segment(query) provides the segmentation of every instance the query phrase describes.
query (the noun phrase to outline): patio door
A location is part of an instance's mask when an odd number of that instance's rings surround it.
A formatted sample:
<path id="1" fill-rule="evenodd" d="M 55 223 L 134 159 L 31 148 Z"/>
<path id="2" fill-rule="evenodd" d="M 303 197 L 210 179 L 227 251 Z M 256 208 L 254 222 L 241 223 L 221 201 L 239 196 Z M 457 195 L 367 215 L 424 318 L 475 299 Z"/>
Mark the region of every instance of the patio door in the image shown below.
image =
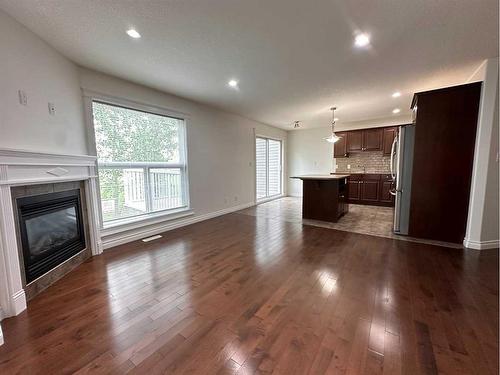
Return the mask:
<path id="1" fill-rule="evenodd" d="M 278 140 L 260 137 L 256 137 L 256 195 L 257 201 L 281 195 L 282 193 L 282 141 Z"/>

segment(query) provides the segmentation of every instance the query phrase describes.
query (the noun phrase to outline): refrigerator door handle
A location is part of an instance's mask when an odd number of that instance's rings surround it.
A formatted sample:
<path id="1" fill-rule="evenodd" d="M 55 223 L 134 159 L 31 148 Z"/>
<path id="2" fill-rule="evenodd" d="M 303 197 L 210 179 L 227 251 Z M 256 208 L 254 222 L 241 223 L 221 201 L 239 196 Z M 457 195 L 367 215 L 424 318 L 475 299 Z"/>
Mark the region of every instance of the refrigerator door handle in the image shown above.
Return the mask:
<path id="1" fill-rule="evenodd" d="M 396 152 L 397 141 L 397 137 L 395 137 L 392 144 L 391 148 L 391 152 L 390 167 L 391 177 L 393 180 L 394 182 L 396 179 L 396 174 L 394 164 Z"/>
<path id="2" fill-rule="evenodd" d="M 394 180 L 391 184 L 391 189 L 390 187 L 389 193 L 394 196 L 396 196 L 398 192 L 402 192 L 402 190 L 401 189 L 397 189 L 394 184 Z"/>

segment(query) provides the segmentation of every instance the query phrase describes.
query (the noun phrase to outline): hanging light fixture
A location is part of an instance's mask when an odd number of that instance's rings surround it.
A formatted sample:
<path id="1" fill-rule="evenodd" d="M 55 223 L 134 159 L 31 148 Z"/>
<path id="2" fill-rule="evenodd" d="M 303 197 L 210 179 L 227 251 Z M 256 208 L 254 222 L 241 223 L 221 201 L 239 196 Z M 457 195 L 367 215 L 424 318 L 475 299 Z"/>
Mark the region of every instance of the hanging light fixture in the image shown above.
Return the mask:
<path id="1" fill-rule="evenodd" d="M 334 143 L 338 141 L 341 138 L 335 134 L 334 130 L 335 122 L 336 124 L 335 113 L 336 107 L 331 107 L 332 115 L 331 131 L 331 135 L 329 137 L 325 138 L 326 141 L 330 143 Z"/>
<path id="2" fill-rule="evenodd" d="M 300 126 L 299 121 L 294 121 L 294 129 L 296 129 L 300 128 Z"/>

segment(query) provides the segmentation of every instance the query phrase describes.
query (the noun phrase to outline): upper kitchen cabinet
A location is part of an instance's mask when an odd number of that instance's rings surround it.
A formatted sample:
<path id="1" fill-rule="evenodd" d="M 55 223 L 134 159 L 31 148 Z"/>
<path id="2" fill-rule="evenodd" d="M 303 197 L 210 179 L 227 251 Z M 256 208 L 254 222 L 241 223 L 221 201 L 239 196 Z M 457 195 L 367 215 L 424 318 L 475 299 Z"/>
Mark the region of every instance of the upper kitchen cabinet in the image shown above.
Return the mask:
<path id="1" fill-rule="evenodd" d="M 348 133 L 347 152 L 376 151 L 382 150 L 382 129 L 368 129 L 364 130 L 350 131 Z"/>
<path id="2" fill-rule="evenodd" d="M 335 142 L 333 146 L 334 150 L 334 157 L 337 158 L 347 157 L 348 156 L 347 145 L 347 139 L 348 135 L 347 132 L 337 132 L 336 135 L 341 138 L 336 142 Z"/>
<path id="3" fill-rule="evenodd" d="M 368 129 L 363 131 L 363 151 L 380 151 L 382 148 L 382 129 Z"/>
<path id="4" fill-rule="evenodd" d="M 393 127 L 388 127 L 390 128 L 384 128 L 383 131 L 383 154 L 385 155 L 389 155 L 391 154 L 392 146 L 394 140 L 396 136 L 397 128 Z"/>
<path id="5" fill-rule="evenodd" d="M 358 152 L 363 150 L 363 132 L 364 131 L 361 130 L 357 131 L 349 131 L 348 133 L 347 148 L 347 152 Z"/>

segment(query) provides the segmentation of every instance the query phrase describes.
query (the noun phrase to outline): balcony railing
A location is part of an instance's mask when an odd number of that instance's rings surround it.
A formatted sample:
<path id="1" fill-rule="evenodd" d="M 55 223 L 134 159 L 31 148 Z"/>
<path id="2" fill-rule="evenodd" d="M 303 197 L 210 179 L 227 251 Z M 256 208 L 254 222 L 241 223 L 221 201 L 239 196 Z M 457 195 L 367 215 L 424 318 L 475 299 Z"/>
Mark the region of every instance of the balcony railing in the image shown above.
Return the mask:
<path id="1" fill-rule="evenodd" d="M 141 215 L 148 213 L 184 207 L 186 203 L 183 192 L 185 166 L 179 164 L 167 163 L 132 163 L 108 162 L 99 164 L 100 189 L 103 218 L 104 222 Z"/>

